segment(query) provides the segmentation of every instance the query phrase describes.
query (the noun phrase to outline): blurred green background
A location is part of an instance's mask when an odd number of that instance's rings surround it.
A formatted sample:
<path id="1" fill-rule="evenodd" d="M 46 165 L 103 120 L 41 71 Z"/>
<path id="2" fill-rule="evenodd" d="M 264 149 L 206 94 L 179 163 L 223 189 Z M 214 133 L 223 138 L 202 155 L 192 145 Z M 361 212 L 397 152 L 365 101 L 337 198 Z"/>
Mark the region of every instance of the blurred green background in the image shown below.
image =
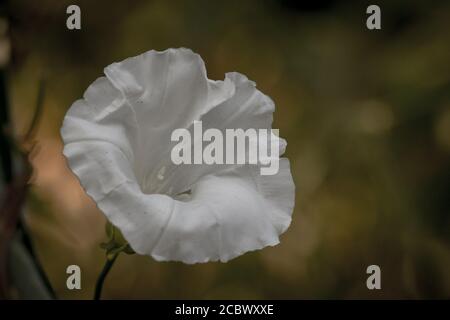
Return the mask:
<path id="1" fill-rule="evenodd" d="M 282 237 L 280 245 L 244 255 L 226 264 L 216 263 L 189 266 L 178 263 L 159 263 L 147 257 L 121 255 L 106 281 L 103 297 L 112 299 L 219 298 L 450 298 L 450 1 L 376 1 L 382 12 L 382 30 L 370 31 L 366 27 L 368 1 L 275 1 L 109 1 L 15 0 L 9 2 L 11 56 L 8 79 L 13 127 L 18 136 L 25 131 L 32 118 L 39 80 L 44 73 L 47 80 L 43 116 L 37 135 L 40 150 L 32 159 L 35 172 L 26 207 L 27 222 L 40 260 L 59 299 L 90 299 L 105 257 L 98 244 L 105 240 L 103 215 L 85 194 L 65 164 L 59 130 L 66 110 L 102 72 L 106 65 L 151 49 L 161 50 L 171 47 L 187 47 L 200 54 L 205 61 L 209 78 L 222 80 L 226 71 L 239 71 L 256 82 L 260 90 L 272 97 L 276 104 L 274 126 L 288 142 L 287 153 L 296 185 L 296 204 L 291 227 Z M 82 290 L 69 291 L 66 287 L 66 266 L 78 264 L 82 271 Z M 66 7 L 77 3 L 81 8 L 81 31 L 66 29 Z M 372 264 L 380 265 L 382 273 L 382 290 L 368 290 L 366 268 Z"/>

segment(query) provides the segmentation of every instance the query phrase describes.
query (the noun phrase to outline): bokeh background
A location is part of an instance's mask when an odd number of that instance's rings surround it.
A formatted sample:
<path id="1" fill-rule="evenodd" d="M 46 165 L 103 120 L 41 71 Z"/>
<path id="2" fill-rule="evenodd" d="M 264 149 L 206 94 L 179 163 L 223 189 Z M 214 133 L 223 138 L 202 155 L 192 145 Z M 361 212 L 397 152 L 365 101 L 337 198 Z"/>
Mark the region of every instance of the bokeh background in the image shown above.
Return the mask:
<path id="1" fill-rule="evenodd" d="M 40 150 L 31 157 L 34 173 L 25 208 L 26 220 L 37 255 L 59 299 L 89 299 L 106 257 L 98 244 L 105 240 L 103 215 L 85 194 L 65 163 L 59 129 L 66 111 L 108 64 L 153 49 L 161 50 L 171 47 L 188 47 L 203 56 L 210 79 L 223 79 L 225 71 L 238 71 L 245 74 L 276 102 L 274 126 L 288 142 L 287 153 L 296 185 L 296 203 L 292 224 L 278 246 L 247 254 L 228 263 L 211 263 L 191 266 L 178 263 L 159 263 L 148 257 L 121 255 L 106 280 L 103 297 L 111 299 L 298 298 L 415 298 L 450 298 L 450 1 L 376 1 L 382 11 L 382 30 L 370 31 L 365 26 L 368 1 L 278 1 L 274 0 L 226 1 L 111 1 L 15 0 L 8 3 L 9 22 L 0 28 L 8 28 L 9 36 L 0 43 L 1 52 L 10 52 L 7 64 L 10 111 L 15 137 L 24 133 L 33 116 L 38 86 L 42 75 L 46 78 L 46 92 L 40 124 L 36 136 Z M 367 290 L 366 285 L 366 267 L 372 264 L 380 265 L 382 273 L 382 290 Z M 66 7 L 77 3 L 81 8 L 82 29 L 71 31 L 66 28 Z M 66 266 L 78 264 L 82 271 L 82 290 L 66 289 Z"/>

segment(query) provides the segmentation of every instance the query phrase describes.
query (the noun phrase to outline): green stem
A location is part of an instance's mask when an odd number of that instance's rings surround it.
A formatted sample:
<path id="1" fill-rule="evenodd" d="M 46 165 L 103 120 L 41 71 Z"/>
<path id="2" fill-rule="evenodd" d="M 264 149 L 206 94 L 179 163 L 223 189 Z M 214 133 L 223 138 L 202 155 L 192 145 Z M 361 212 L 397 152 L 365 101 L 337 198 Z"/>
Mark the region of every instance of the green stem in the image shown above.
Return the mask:
<path id="1" fill-rule="evenodd" d="M 105 264 L 102 270 L 97 281 L 95 289 L 94 300 L 100 300 L 103 287 L 104 281 L 115 261 L 120 253 L 121 252 L 118 252 L 109 257 L 108 256 Z"/>

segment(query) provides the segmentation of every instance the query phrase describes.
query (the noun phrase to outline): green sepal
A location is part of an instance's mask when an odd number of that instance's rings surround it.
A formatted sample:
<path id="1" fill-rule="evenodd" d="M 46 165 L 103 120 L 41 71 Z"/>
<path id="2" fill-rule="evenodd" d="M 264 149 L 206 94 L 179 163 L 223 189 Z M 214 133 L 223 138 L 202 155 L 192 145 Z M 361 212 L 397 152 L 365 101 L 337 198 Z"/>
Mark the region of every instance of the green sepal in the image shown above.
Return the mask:
<path id="1" fill-rule="evenodd" d="M 123 236 L 119 229 L 112 224 L 108 221 L 105 226 L 105 231 L 109 241 L 100 244 L 100 247 L 105 250 L 108 258 L 109 259 L 121 252 L 128 254 L 134 254 L 134 251 Z"/>

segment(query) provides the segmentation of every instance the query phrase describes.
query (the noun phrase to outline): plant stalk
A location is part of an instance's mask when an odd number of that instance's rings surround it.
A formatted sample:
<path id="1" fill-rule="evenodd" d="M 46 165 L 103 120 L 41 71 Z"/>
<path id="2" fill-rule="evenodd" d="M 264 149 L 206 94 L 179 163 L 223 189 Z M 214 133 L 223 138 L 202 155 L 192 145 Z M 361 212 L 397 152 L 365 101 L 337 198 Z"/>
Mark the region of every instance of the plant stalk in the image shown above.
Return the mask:
<path id="1" fill-rule="evenodd" d="M 103 287 L 105 279 L 107 276 L 115 261 L 120 253 L 121 252 L 116 252 L 118 253 L 114 253 L 111 257 L 107 257 L 107 259 L 105 264 L 100 274 L 96 284 L 94 296 L 94 300 L 100 300 Z"/>

